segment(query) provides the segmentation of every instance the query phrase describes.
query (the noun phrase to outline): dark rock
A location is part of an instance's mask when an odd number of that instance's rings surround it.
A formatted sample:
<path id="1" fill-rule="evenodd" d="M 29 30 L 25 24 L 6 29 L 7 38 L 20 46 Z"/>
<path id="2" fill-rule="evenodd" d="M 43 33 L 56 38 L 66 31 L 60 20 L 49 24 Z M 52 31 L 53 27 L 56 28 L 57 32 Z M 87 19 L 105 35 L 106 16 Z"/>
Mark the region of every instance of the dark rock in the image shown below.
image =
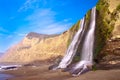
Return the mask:
<path id="1" fill-rule="evenodd" d="M 28 64 L 22 65 L 25 66 L 32 66 L 34 65 L 30 63 Z"/>
<path id="2" fill-rule="evenodd" d="M 6 70 L 18 68 L 15 66 L 10 66 L 12 67 L 8 67 L 2 68 L 2 69 Z"/>
<path id="3" fill-rule="evenodd" d="M 52 70 L 56 70 L 58 66 L 58 64 L 54 64 L 48 67 L 50 68 L 47 69 Z"/>
<path id="4" fill-rule="evenodd" d="M 120 47 L 116 48 L 113 50 L 113 52 L 114 54 L 120 56 Z"/>

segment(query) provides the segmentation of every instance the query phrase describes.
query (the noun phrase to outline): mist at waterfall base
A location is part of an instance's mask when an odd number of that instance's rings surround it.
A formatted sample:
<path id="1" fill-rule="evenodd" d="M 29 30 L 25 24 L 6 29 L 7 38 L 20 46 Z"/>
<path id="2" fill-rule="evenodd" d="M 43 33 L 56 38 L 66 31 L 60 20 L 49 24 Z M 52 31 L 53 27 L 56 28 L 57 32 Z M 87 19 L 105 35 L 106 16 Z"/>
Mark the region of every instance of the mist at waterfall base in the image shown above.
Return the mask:
<path id="1" fill-rule="evenodd" d="M 90 25 L 88 26 L 89 28 L 87 32 L 86 32 L 85 31 L 85 27 L 88 27 L 86 26 L 85 25 L 85 16 L 81 21 L 80 28 L 76 34 L 75 35 L 70 45 L 67 50 L 65 55 L 61 61 L 58 66 L 56 66 L 52 67 L 52 70 L 61 69 L 65 69 L 65 71 L 69 71 L 72 75 L 73 76 L 77 76 L 88 71 L 89 71 L 93 64 L 93 55 L 94 39 L 95 26 L 96 12 L 96 7 L 92 8 L 91 12 L 90 21 Z M 82 40 L 83 36 L 85 33 L 87 33 L 85 36 L 85 38 L 83 42 L 83 46 L 81 50 L 81 55 L 80 59 L 82 59 L 76 64 L 71 66 L 69 70 L 68 67 L 71 63 L 73 59 L 73 58 L 77 52 L 77 50 L 81 41 L 83 40 L 83 38 Z"/>

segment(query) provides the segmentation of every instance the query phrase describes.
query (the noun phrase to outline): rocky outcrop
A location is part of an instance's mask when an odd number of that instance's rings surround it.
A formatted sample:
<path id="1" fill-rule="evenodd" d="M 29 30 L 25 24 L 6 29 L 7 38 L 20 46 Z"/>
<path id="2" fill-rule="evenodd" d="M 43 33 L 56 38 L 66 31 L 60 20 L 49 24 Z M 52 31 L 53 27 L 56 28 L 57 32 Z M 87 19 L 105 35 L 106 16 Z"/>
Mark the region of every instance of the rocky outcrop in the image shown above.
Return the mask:
<path id="1" fill-rule="evenodd" d="M 77 22 L 77 23 L 73 25 L 70 29 L 60 34 L 47 35 L 43 34 L 39 34 L 34 32 L 30 32 L 22 41 L 15 45 L 9 48 L 6 53 L 1 57 L 3 58 L 0 58 L 0 62 L 33 62 L 46 60 L 53 61 L 57 58 L 61 58 L 65 53 L 67 48 L 71 42 L 74 35 L 76 33 L 80 26 L 80 21 Z"/>
<path id="2" fill-rule="evenodd" d="M 112 15 L 115 16 L 115 23 L 114 28 L 112 34 L 112 39 L 120 38 L 120 1 L 119 4 L 113 12 Z"/>
<path id="3" fill-rule="evenodd" d="M 120 19 L 120 1 L 118 0 L 99 0 L 99 3 L 97 5 L 97 18 L 96 33 L 95 48 L 94 57 L 97 62 L 103 63 L 109 65 L 107 64 L 113 65 L 113 64 L 117 65 L 115 64 L 120 64 L 120 44 L 119 46 L 120 42 L 120 21 L 119 23 Z"/>
<path id="4" fill-rule="evenodd" d="M 4 56 L 1 59 L 2 62 L 28 62 L 38 60 L 45 60 L 54 58 L 59 56 L 63 56 L 64 55 L 67 48 L 71 42 L 74 35 L 77 31 L 79 29 L 80 21 L 79 21 L 74 25 L 67 31 L 66 31 L 59 35 L 48 35 L 40 34 L 32 32 L 27 35 L 22 41 L 8 49 L 8 50 Z M 102 55 L 102 58 L 106 56 L 106 54 L 107 52 L 107 55 L 114 54 L 112 55 L 116 54 L 120 55 L 119 52 L 119 46 L 113 46 L 117 49 L 112 50 L 111 48 L 113 47 L 108 47 L 115 44 L 119 44 L 120 32 L 120 1 L 118 0 L 99 0 L 98 4 L 96 5 L 97 13 L 96 24 L 96 28 L 95 49 L 94 53 L 95 58 L 101 58 Z M 86 25 L 89 25 L 89 20 L 88 20 L 90 16 L 90 12 L 89 10 L 86 16 Z M 119 40 L 116 42 L 114 42 L 114 40 Z M 109 48 L 110 50 L 110 51 L 108 50 Z M 112 40 L 111 42 L 109 41 Z M 78 52 L 79 54 L 79 49 Z"/>
<path id="5" fill-rule="evenodd" d="M 45 60 L 50 58 L 54 58 L 58 56 L 63 56 L 66 50 L 67 46 L 67 44 L 66 46 L 70 33 L 69 35 L 69 31 L 66 32 L 60 35 L 45 35 L 36 33 L 32 33 L 34 32 L 28 34 L 21 42 L 15 45 L 10 48 L 9 49 L 6 53 L 1 59 L 1 62 L 28 62 L 36 60 Z"/>
<path id="6" fill-rule="evenodd" d="M 119 38 L 120 33 L 119 28 L 119 23 L 120 25 L 119 21 L 120 19 L 119 15 L 120 11 L 119 13 L 120 9 L 119 7 L 120 3 L 119 0 L 99 0 L 99 1 L 96 7 L 97 11 L 97 15 L 96 28 L 96 32 L 95 36 L 96 34 L 95 45 L 95 53 L 94 51 L 95 55 L 94 54 L 95 58 L 99 58 L 100 57 L 96 55 L 100 54 L 101 50 L 105 49 L 104 48 L 104 46 L 106 46 L 108 41 L 110 40 L 114 40 Z M 110 43 L 109 45 L 111 45 Z M 115 4 L 116 3 L 118 4 Z"/>
<path id="7" fill-rule="evenodd" d="M 78 21 L 74 26 L 67 31 L 64 32 L 60 34 L 55 35 L 51 35 L 39 34 L 34 32 L 30 32 L 22 41 L 15 45 L 9 48 L 7 51 L 2 57 L 0 61 L 3 62 L 28 62 L 37 61 L 50 60 L 48 61 L 52 60 L 56 60 L 54 59 L 62 56 L 65 54 L 66 50 L 70 43 L 74 35 L 77 31 L 79 29 L 80 21 Z"/>
<path id="8" fill-rule="evenodd" d="M 120 1 L 118 0 L 108 0 L 109 4 L 110 4 L 109 8 L 110 12 L 113 12 L 120 3 Z"/>
<path id="9" fill-rule="evenodd" d="M 120 39 L 116 39 L 114 40 L 109 40 L 106 44 L 102 51 L 101 52 L 101 56 L 103 61 L 109 61 L 116 60 L 120 60 Z M 103 58 L 103 56 L 104 56 L 104 57 Z M 100 57 L 99 56 L 99 58 L 100 58 Z"/>
<path id="10" fill-rule="evenodd" d="M 108 8 L 111 14 L 111 19 L 112 17 L 111 21 L 114 25 L 113 26 L 114 28 L 112 32 L 112 38 L 111 36 L 112 39 L 119 38 L 120 38 L 120 0 L 108 0 L 109 6 L 109 8 Z"/>

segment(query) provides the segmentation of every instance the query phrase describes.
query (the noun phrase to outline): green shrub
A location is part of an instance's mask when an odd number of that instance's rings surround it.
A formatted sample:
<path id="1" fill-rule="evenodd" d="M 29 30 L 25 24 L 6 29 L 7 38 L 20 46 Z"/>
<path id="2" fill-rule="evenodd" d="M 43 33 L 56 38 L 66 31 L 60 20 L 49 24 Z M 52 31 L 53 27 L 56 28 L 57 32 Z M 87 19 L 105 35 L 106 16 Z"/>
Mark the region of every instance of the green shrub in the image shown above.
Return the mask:
<path id="1" fill-rule="evenodd" d="M 96 65 L 93 65 L 92 67 L 92 71 L 96 71 L 97 69 Z"/>
<path id="2" fill-rule="evenodd" d="M 120 4 L 119 4 L 116 9 L 118 11 L 120 11 Z"/>
<path id="3" fill-rule="evenodd" d="M 68 48 L 76 32 L 79 30 L 80 26 L 80 20 L 70 28 L 70 32 L 71 36 L 70 34 L 67 44 L 67 46 Z"/>
<path id="4" fill-rule="evenodd" d="M 109 7 L 108 1 L 104 0 L 99 0 L 98 4 L 96 5 L 97 13 L 96 24 L 95 39 L 95 47 L 94 54 L 95 52 L 94 57 L 94 58 L 98 58 L 101 57 L 97 55 L 99 54 L 100 56 L 100 52 L 103 48 L 106 43 L 107 40 L 111 37 L 111 33 L 114 27 L 110 25 L 110 21 L 109 23 L 107 19 L 106 18 L 106 17 L 108 14 L 109 13 L 110 14 L 108 7 Z"/>

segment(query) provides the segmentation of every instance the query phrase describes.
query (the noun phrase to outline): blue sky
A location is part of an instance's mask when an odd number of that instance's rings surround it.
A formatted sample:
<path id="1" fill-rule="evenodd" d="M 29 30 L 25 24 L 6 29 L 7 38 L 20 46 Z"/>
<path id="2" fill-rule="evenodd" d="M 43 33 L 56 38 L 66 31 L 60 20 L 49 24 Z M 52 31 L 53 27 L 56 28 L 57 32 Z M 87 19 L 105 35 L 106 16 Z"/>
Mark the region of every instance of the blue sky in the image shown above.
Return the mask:
<path id="1" fill-rule="evenodd" d="M 57 34 L 62 32 L 68 29 L 75 23 L 84 16 L 87 11 L 92 8 L 96 4 L 98 0 L 0 0 L 0 52 L 4 52 L 6 50 L 11 46 L 14 44 L 18 43 L 20 40 L 24 38 L 26 34 L 27 34 L 30 32 L 36 32 L 44 34 Z"/>

